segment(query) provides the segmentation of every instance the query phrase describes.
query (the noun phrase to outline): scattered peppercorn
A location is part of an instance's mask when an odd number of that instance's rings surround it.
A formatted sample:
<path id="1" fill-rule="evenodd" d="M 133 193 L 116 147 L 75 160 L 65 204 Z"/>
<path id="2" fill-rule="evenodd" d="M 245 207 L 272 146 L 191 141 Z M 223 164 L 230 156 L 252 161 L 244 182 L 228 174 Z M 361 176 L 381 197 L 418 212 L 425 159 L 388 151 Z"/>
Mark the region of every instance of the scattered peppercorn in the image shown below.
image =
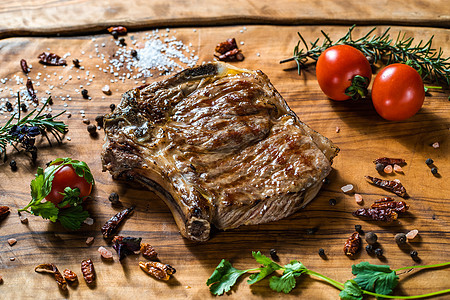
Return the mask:
<path id="1" fill-rule="evenodd" d="M 360 225 L 355 225 L 355 231 L 356 231 L 361 234 L 362 234 L 362 226 Z"/>
<path id="2" fill-rule="evenodd" d="M 73 63 L 76 68 L 80 68 L 80 61 L 77 59 L 73 59 Z"/>
<path id="3" fill-rule="evenodd" d="M 438 173 L 438 169 L 435 167 L 434 167 L 431 169 L 431 173 L 434 175 L 436 175 Z"/>
<path id="4" fill-rule="evenodd" d="M 119 41 L 122 46 L 126 46 L 125 40 L 122 36 L 120 39 L 119 37 Z"/>
<path id="5" fill-rule="evenodd" d="M 96 130 L 97 130 L 95 125 L 91 124 L 87 126 L 87 130 L 91 136 L 95 135 L 96 134 Z"/>
<path id="6" fill-rule="evenodd" d="M 318 230 L 318 228 L 308 228 L 306 231 L 307 235 L 311 235 L 315 234 Z"/>
<path id="7" fill-rule="evenodd" d="M 84 99 L 88 99 L 89 98 L 88 94 L 88 90 L 86 89 L 82 89 L 81 93 Z"/>
<path id="8" fill-rule="evenodd" d="M 132 51 L 131 49 L 131 53 L 132 57 L 137 57 L 137 52 L 134 48 Z"/>
<path id="9" fill-rule="evenodd" d="M 430 158 L 429 158 L 424 162 L 428 165 L 431 165 L 435 162 Z"/>
<path id="10" fill-rule="evenodd" d="M 368 254 L 373 254 L 374 248 L 373 250 L 373 246 L 369 244 L 369 245 L 366 246 L 365 249 Z"/>
<path id="11" fill-rule="evenodd" d="M 11 112 L 13 109 L 12 105 L 8 100 L 5 104 L 8 112 Z"/>
<path id="12" fill-rule="evenodd" d="M 25 103 L 21 103 L 20 109 L 21 107 L 22 112 L 27 112 L 27 107 Z"/>
<path id="13" fill-rule="evenodd" d="M 103 127 L 104 120 L 104 116 L 103 115 L 99 115 L 95 117 L 95 121 L 97 122 L 97 126 L 102 127 Z"/>
<path id="14" fill-rule="evenodd" d="M 323 248 L 320 248 L 318 252 L 319 256 L 321 256 L 321 257 L 325 256 L 325 252 Z"/>
<path id="15" fill-rule="evenodd" d="M 115 106 L 116 108 L 115 104 L 111 103 L 113 104 L 109 104 L 111 105 L 109 106 L 112 112 L 113 110 L 114 112 Z"/>
<path id="16" fill-rule="evenodd" d="M 336 199 L 332 198 L 329 200 L 329 205 L 333 206 L 336 205 L 337 202 Z"/>
<path id="17" fill-rule="evenodd" d="M 383 250 L 380 248 L 376 248 L 378 249 L 374 249 L 376 250 L 374 251 L 377 256 L 383 256 Z"/>
<path id="18" fill-rule="evenodd" d="M 277 253 L 276 249 L 270 249 L 270 253 L 269 251 L 271 257 L 274 261 L 278 261 L 280 260 Z"/>
<path id="19" fill-rule="evenodd" d="M 368 232 L 365 236 L 365 239 L 368 244 L 372 245 L 376 243 L 378 238 L 376 234 L 372 232 Z"/>
<path id="20" fill-rule="evenodd" d="M 398 245 L 405 244 L 407 240 L 406 234 L 402 233 L 399 233 L 395 235 L 395 240 Z"/>
<path id="21" fill-rule="evenodd" d="M 417 259 L 418 255 L 418 252 L 416 250 L 412 250 L 410 253 L 410 255 L 413 259 Z"/>
<path id="22" fill-rule="evenodd" d="M 15 160 L 11 160 L 9 164 L 11 168 L 12 171 L 17 171 L 17 165 Z"/>
<path id="23" fill-rule="evenodd" d="M 329 184 L 330 182 L 331 181 L 327 178 L 325 178 L 322 180 L 323 184 Z"/>
<path id="24" fill-rule="evenodd" d="M 385 167 L 384 165 L 380 163 L 376 163 L 375 167 L 378 172 L 383 172 Z"/>
<path id="25" fill-rule="evenodd" d="M 120 202 L 119 199 L 119 195 L 117 193 L 113 192 L 109 195 L 109 198 L 108 198 L 111 203 L 116 204 Z"/>
<path id="26" fill-rule="evenodd" d="M 111 33 L 114 39 L 117 39 L 118 37 L 118 32 L 116 31 L 112 31 Z"/>

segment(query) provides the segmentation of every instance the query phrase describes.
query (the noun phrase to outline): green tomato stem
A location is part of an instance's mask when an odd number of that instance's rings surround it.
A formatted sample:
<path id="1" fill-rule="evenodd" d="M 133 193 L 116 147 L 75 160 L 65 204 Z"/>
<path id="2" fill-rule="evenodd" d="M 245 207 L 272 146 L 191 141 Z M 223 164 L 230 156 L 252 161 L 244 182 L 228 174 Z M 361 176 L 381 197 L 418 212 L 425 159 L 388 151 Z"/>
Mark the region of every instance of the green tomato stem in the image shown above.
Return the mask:
<path id="1" fill-rule="evenodd" d="M 341 290 L 344 290 L 344 284 L 341 283 L 326 276 L 308 269 L 305 273 L 309 275 L 317 277 L 329 283 L 335 287 Z"/>
<path id="2" fill-rule="evenodd" d="M 396 272 L 403 270 L 409 269 L 420 268 L 424 268 L 422 269 L 429 268 L 435 268 L 450 265 L 450 262 L 446 262 L 444 263 L 429 265 L 422 265 L 412 266 L 404 267 L 394 270 Z"/>
<path id="3" fill-rule="evenodd" d="M 416 299 L 425 298 L 433 296 L 442 295 L 440 294 L 450 293 L 450 289 L 446 289 L 448 290 L 443 290 L 426 294 L 409 296 L 401 296 L 385 295 L 374 293 L 364 290 L 362 290 L 364 294 L 371 295 L 376 297 L 394 299 Z"/>

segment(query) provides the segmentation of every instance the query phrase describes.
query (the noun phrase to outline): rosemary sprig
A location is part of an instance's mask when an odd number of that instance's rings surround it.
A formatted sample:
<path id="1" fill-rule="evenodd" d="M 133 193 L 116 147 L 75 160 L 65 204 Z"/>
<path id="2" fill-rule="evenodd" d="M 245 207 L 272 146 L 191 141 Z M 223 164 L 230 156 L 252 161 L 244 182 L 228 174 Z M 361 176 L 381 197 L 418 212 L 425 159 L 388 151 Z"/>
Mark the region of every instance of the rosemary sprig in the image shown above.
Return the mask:
<path id="1" fill-rule="evenodd" d="M 36 114 L 37 109 L 33 110 L 21 119 L 20 106 L 20 96 L 18 93 L 18 123 L 12 124 L 16 114 L 12 115 L 10 119 L 0 129 L 0 155 L 4 154 L 4 159 L 6 162 L 6 148 L 8 144 L 12 145 L 18 152 L 19 150 L 16 145 L 19 144 L 24 148 L 26 152 L 30 152 L 34 160 L 37 153 L 37 149 L 35 145 L 35 137 L 41 134 L 46 137 L 50 145 L 52 145 L 47 133 L 51 133 L 55 138 L 59 145 L 62 141 L 61 134 L 65 133 L 68 126 L 61 121 L 54 120 L 65 112 L 65 110 L 54 116 L 47 114 L 42 114 L 43 110 L 48 104 L 51 99 L 51 95 Z"/>
<path id="2" fill-rule="evenodd" d="M 441 47 L 437 50 L 432 47 L 433 36 L 425 43 L 421 40 L 418 45 L 413 45 L 414 37 L 406 37 L 406 34 L 399 32 L 395 41 L 389 33 L 390 27 L 379 36 L 371 34 L 375 31 L 376 27 L 372 28 L 369 32 L 359 39 L 353 40 L 352 33 L 356 25 L 352 25 L 349 29 L 347 33 L 337 41 L 333 42 L 327 33 L 321 30 L 324 39 L 320 45 L 318 37 L 314 42 L 310 42 L 310 47 L 299 32 L 298 34 L 300 39 L 294 49 L 294 53 L 293 57 L 280 61 L 282 63 L 295 60 L 297 64 L 299 74 L 306 65 L 309 59 L 317 61 L 321 53 L 331 46 L 340 45 L 349 45 L 354 47 L 361 51 L 369 60 L 373 64 L 381 61 L 386 64 L 399 63 L 407 63 L 416 69 L 422 77 L 424 81 L 439 83 L 444 83 L 450 87 L 450 57 L 444 57 Z M 302 43 L 306 49 L 300 47 Z"/>

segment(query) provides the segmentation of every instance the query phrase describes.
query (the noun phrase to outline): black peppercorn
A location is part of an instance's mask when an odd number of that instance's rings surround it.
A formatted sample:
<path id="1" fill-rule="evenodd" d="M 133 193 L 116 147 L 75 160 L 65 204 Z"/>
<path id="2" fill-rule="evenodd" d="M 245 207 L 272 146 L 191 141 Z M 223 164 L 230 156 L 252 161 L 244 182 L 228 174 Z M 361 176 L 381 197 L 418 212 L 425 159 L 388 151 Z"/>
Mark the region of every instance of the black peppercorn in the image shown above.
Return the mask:
<path id="1" fill-rule="evenodd" d="M 88 94 L 88 90 L 86 89 L 82 89 L 81 93 L 84 99 L 88 99 L 89 98 Z"/>
<path id="2" fill-rule="evenodd" d="M 318 228 L 308 228 L 306 231 L 307 235 L 311 235 L 315 234 L 318 230 Z"/>
<path id="3" fill-rule="evenodd" d="M 279 261 L 279 258 L 276 250 L 274 249 L 270 249 L 270 252 L 269 252 L 272 259 L 272 260 L 277 261 Z"/>
<path id="4" fill-rule="evenodd" d="M 370 244 L 366 246 L 365 249 L 368 254 L 372 254 L 374 250 L 372 244 L 371 246 Z"/>
<path id="5" fill-rule="evenodd" d="M 25 103 L 21 103 L 21 107 L 20 105 L 22 112 L 27 112 L 27 107 Z"/>
<path id="6" fill-rule="evenodd" d="M 8 100 L 5 104 L 8 112 L 11 112 L 13 109 L 12 105 Z"/>
<path id="7" fill-rule="evenodd" d="M 115 106 L 116 108 L 115 104 L 110 104 L 110 106 L 109 106 L 112 112 L 113 110 L 114 112 Z"/>
<path id="8" fill-rule="evenodd" d="M 377 238 L 378 238 L 376 234 L 372 232 L 368 232 L 365 236 L 365 239 L 368 244 L 372 245 L 376 243 L 377 242 Z"/>
<path id="9" fill-rule="evenodd" d="M 87 131 L 88 131 L 91 136 L 92 134 L 92 136 L 96 134 L 96 126 L 92 124 L 91 124 L 87 126 Z"/>
<path id="10" fill-rule="evenodd" d="M 430 158 L 429 158 L 424 162 L 428 165 L 431 165 L 435 162 Z"/>
<path id="11" fill-rule="evenodd" d="M 12 171 L 16 171 L 17 169 L 17 165 L 15 160 L 11 160 L 9 164 L 11 168 Z"/>
<path id="12" fill-rule="evenodd" d="M 412 250 L 410 253 L 410 256 L 414 259 L 416 259 L 418 256 L 418 252 L 416 250 Z"/>
<path id="13" fill-rule="evenodd" d="M 118 37 L 118 32 L 116 31 L 112 31 L 111 33 L 114 39 L 117 39 Z"/>
<path id="14" fill-rule="evenodd" d="M 74 66 L 77 68 L 81 67 L 80 66 L 80 63 L 78 59 L 74 59 L 73 62 Z"/>
<path id="15" fill-rule="evenodd" d="M 395 235 L 395 240 L 398 245 L 405 244 L 407 240 L 406 234 L 402 233 L 399 233 Z"/>
<path id="16" fill-rule="evenodd" d="M 104 116 L 103 115 L 99 115 L 95 117 L 95 121 L 97 122 L 97 126 L 102 127 L 103 127 L 104 120 Z"/>
<path id="17" fill-rule="evenodd" d="M 336 199 L 333 198 L 329 200 L 329 205 L 333 206 L 336 205 L 337 202 Z"/>
<path id="18" fill-rule="evenodd" d="M 122 46 L 126 46 L 125 40 L 122 36 L 120 39 L 119 37 L 119 41 Z"/>
<path id="19" fill-rule="evenodd" d="M 435 167 L 434 167 L 431 169 L 431 173 L 434 175 L 436 175 L 438 173 L 438 169 Z"/>
<path id="20" fill-rule="evenodd" d="M 50 97 L 48 101 L 49 106 L 50 105 L 53 105 L 53 99 Z"/>
<path id="21" fill-rule="evenodd" d="M 331 181 L 327 178 L 325 178 L 322 180 L 323 184 L 329 184 L 330 182 Z"/>
<path id="22" fill-rule="evenodd" d="M 321 256 L 325 256 L 325 252 L 323 248 L 320 248 L 318 252 L 319 255 Z"/>
<path id="23" fill-rule="evenodd" d="M 362 231 L 362 226 L 360 225 L 355 225 L 355 231 L 358 231 L 356 232 L 361 233 Z"/>
<path id="24" fill-rule="evenodd" d="M 109 200 L 112 204 L 116 204 L 119 203 L 119 195 L 116 193 L 114 192 L 110 194 L 108 200 L 109 198 Z"/>
<path id="25" fill-rule="evenodd" d="M 137 57 L 137 52 L 134 48 L 132 51 L 131 49 L 131 53 L 132 57 Z"/>
<path id="26" fill-rule="evenodd" d="M 380 163 L 376 163 L 375 167 L 378 172 L 383 172 L 385 167 L 386 166 Z"/>
<path id="27" fill-rule="evenodd" d="M 383 250 L 380 248 L 376 248 L 378 249 L 374 249 L 376 250 L 374 251 L 377 256 L 383 256 Z"/>

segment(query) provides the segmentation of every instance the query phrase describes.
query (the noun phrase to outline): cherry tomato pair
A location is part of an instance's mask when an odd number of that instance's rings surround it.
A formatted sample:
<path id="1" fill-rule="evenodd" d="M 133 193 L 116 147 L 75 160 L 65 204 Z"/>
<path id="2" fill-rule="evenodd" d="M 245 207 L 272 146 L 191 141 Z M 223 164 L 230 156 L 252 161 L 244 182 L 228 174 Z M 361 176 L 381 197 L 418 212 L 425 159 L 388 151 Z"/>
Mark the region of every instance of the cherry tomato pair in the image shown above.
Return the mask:
<path id="1" fill-rule="evenodd" d="M 320 87 L 325 94 L 333 100 L 341 101 L 363 96 L 367 93 L 367 89 L 372 77 L 371 67 L 365 56 L 357 49 L 347 45 L 338 45 L 329 48 L 322 53 L 317 62 L 316 69 L 317 79 Z M 372 98 L 373 104 L 378 114 L 382 117 L 388 120 L 403 120 L 413 116 L 419 111 L 423 104 L 425 96 L 424 88 L 422 80 L 418 72 L 408 65 L 400 64 L 393 64 L 386 67 L 378 73 L 374 81 L 372 91 Z"/>

